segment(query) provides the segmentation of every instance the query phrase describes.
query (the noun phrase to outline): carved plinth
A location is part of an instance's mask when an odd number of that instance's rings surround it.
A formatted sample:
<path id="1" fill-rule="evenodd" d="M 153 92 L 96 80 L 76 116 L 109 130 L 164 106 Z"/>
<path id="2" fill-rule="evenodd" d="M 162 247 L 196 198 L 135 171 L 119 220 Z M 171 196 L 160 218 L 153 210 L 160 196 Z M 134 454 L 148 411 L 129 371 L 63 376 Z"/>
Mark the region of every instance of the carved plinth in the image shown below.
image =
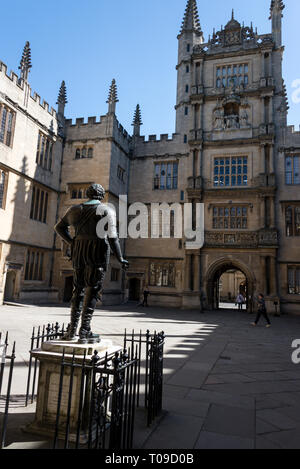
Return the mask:
<path id="1" fill-rule="evenodd" d="M 50 437 L 54 437 L 58 404 L 59 390 L 63 351 L 65 348 L 65 356 L 64 360 L 67 364 L 72 362 L 74 348 L 75 352 L 74 362 L 78 365 L 82 365 L 86 352 L 86 365 L 90 365 L 93 354 L 96 350 L 100 359 L 98 364 L 105 359 L 106 354 L 110 357 L 120 350 L 120 346 L 113 346 L 111 341 L 107 340 L 103 340 L 100 344 L 90 345 L 81 345 L 76 342 L 49 341 L 42 344 L 42 348 L 33 351 L 31 355 L 39 361 L 39 373 L 38 388 L 36 412 L 34 422 L 23 430 L 29 433 L 43 435 Z M 80 403 L 81 386 L 82 378 L 82 368 L 79 366 L 74 368 L 72 395 L 70 418 L 70 441 L 75 441 L 76 436 Z M 66 365 L 64 368 L 64 375 L 60 408 L 59 431 L 58 438 L 65 439 L 65 433 L 70 391 L 71 366 Z M 92 373 L 88 371 L 85 375 L 85 390 L 82 408 L 81 442 L 85 442 L 87 435 L 89 422 L 90 394 L 88 391 L 91 386 Z"/>

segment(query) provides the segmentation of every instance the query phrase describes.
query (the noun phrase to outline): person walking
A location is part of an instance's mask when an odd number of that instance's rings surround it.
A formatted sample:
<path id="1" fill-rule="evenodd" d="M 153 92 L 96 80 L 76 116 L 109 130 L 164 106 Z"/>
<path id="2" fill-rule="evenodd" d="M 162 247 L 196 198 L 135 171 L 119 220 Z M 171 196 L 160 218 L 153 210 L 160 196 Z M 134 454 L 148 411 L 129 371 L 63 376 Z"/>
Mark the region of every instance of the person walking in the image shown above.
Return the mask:
<path id="1" fill-rule="evenodd" d="M 256 327 L 262 315 L 266 320 L 267 324 L 267 328 L 271 327 L 271 323 L 268 315 L 267 312 L 264 295 L 262 294 L 260 294 L 257 301 L 258 303 L 258 311 L 256 319 L 254 323 L 251 324 Z"/>
<path id="2" fill-rule="evenodd" d="M 240 293 L 239 293 L 236 299 L 236 303 L 238 306 L 238 310 L 241 311 L 243 310 L 243 305 L 245 300 L 244 296 Z"/>
<path id="3" fill-rule="evenodd" d="M 143 293 L 144 299 L 142 305 L 143 307 L 147 306 L 146 307 L 150 306 L 148 304 L 148 298 L 150 294 L 149 290 L 146 287 Z"/>

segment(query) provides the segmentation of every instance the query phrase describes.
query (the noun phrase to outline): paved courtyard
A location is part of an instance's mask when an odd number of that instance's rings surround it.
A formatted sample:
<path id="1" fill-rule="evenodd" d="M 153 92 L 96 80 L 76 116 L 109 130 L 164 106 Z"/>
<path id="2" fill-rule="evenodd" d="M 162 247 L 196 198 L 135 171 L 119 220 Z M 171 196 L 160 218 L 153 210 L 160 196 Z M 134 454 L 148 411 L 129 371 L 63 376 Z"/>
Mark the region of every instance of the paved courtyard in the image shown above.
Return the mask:
<path id="1" fill-rule="evenodd" d="M 300 366 L 291 363 L 292 341 L 300 338 L 300 316 L 286 316 L 272 319 L 272 329 L 266 329 L 263 321 L 257 329 L 250 325 L 254 317 L 245 312 L 231 311 L 205 313 L 155 308 L 139 308 L 135 304 L 97 310 L 94 321 L 94 330 L 100 331 L 105 338 L 110 338 L 117 344 L 122 344 L 124 328 L 146 331 L 164 330 L 167 336 L 165 354 L 164 414 L 152 431 L 140 438 L 140 446 L 151 449 L 170 448 L 193 449 L 210 448 L 261 449 L 300 448 Z M 57 321 L 68 323 L 68 308 L 60 306 L 1 306 L 0 311 L 0 331 L 9 330 L 11 338 L 17 341 L 17 357 L 13 390 L 14 395 L 24 395 L 26 386 L 26 375 L 31 332 L 33 326 Z M 19 404 L 18 413 L 25 412 Z M 12 409 L 16 412 L 17 403 Z"/>

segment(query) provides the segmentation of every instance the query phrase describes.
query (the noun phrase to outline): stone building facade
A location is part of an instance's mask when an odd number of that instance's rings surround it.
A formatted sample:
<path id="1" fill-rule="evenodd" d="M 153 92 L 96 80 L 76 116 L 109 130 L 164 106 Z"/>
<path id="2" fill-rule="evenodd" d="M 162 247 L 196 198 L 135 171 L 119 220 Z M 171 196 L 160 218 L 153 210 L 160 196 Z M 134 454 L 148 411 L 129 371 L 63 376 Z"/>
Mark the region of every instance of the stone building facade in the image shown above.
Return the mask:
<path id="1" fill-rule="evenodd" d="M 20 78 L 15 73 L 8 74 L 6 65 L 0 62 L 0 209 L 0 301 L 17 299 L 25 300 L 47 301 L 57 298 L 57 290 L 53 285 L 54 255 L 55 241 L 52 228 L 55 222 L 60 193 L 60 180 L 63 144 L 63 136 L 59 135 L 59 117 L 56 111 L 52 108 L 35 93 L 32 92 L 27 80 L 31 65 L 29 44 L 27 43 L 22 57 Z"/>
<path id="2" fill-rule="evenodd" d="M 145 287 L 150 288 L 152 305 L 173 306 L 183 308 L 218 309 L 221 277 L 226 272 L 237 273 L 246 280 L 245 289 L 249 312 L 254 309 L 256 295 L 262 291 L 266 296 L 269 311 L 300 312 L 300 133 L 287 126 L 288 101 L 282 74 L 283 45 L 282 34 L 283 0 L 272 0 L 270 8 L 271 34 L 259 34 L 252 26 L 242 25 L 233 15 L 226 25 L 205 41 L 198 14 L 196 0 L 188 0 L 178 41 L 176 128 L 171 138 L 167 135 L 143 137 L 140 133 L 142 123 L 140 107 L 136 109 L 133 124 L 133 135 L 129 135 L 117 120 L 116 107 L 118 101 L 116 83 L 112 81 L 108 101 L 108 113 L 100 118 L 77 119 L 75 123 L 64 118 L 66 101 L 65 84 L 60 90 L 57 113 L 41 103 L 37 95 L 31 96 L 25 59 L 20 79 L 15 75 L 7 76 L 6 65 L 0 64 L 0 106 L 10 109 L 13 114 L 14 133 L 8 145 L 0 141 L 1 171 L 5 174 L 2 192 L 1 254 L 2 296 L 7 285 L 7 297 L 46 296 L 69 300 L 72 274 L 65 249 L 54 236 L 52 229 L 56 218 L 64 213 L 69 206 L 82 201 L 86 187 L 92 182 L 100 182 L 107 190 L 107 201 L 118 207 L 119 194 L 128 195 L 128 204 L 142 202 L 148 206 L 153 203 L 203 203 L 205 208 L 205 243 L 201 249 L 191 249 L 184 239 L 128 239 L 123 246 L 131 267 L 125 276 L 114 260 L 107 276 L 103 303 L 114 304 L 129 300 L 139 300 Z M 32 208 L 32 199 L 38 195 L 35 186 L 48 193 L 47 225 L 41 220 L 40 209 Z M 35 157 L 37 145 L 46 147 L 47 140 L 54 146 L 51 172 L 43 167 L 45 157 Z M 32 249 L 44 254 L 43 261 L 50 267 L 40 279 L 36 256 L 27 253 Z M 9 275 L 15 278 L 12 296 Z"/>

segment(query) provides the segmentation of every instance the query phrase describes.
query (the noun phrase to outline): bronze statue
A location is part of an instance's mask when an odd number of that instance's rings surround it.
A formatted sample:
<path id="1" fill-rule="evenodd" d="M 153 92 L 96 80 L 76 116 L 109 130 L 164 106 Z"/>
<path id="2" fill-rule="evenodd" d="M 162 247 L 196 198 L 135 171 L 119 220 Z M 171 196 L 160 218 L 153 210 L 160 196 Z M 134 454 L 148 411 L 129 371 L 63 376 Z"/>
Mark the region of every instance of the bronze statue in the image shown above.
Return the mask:
<path id="1" fill-rule="evenodd" d="M 71 207 L 63 218 L 55 227 L 55 231 L 71 248 L 71 256 L 74 273 L 73 286 L 73 294 L 71 302 L 71 321 L 63 340 L 70 341 L 75 339 L 80 318 L 82 313 L 82 320 L 79 335 L 79 343 L 83 344 L 100 342 L 99 335 L 94 335 L 91 330 L 91 321 L 101 291 L 102 291 L 105 274 L 109 265 L 110 248 L 124 268 L 128 268 L 128 262 L 123 258 L 118 237 L 115 220 L 111 209 L 101 202 L 105 196 L 105 191 L 101 185 L 95 184 L 88 188 L 86 195 L 89 200 L 85 203 Z M 96 228 L 98 223 L 103 217 L 107 217 L 108 221 L 109 234 L 101 238 L 97 236 Z M 71 237 L 69 230 L 70 225 L 75 228 L 75 238 Z M 81 304 L 83 300 L 83 304 L 81 314 Z"/>

